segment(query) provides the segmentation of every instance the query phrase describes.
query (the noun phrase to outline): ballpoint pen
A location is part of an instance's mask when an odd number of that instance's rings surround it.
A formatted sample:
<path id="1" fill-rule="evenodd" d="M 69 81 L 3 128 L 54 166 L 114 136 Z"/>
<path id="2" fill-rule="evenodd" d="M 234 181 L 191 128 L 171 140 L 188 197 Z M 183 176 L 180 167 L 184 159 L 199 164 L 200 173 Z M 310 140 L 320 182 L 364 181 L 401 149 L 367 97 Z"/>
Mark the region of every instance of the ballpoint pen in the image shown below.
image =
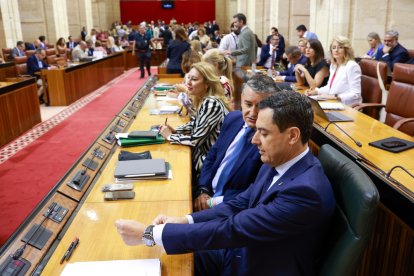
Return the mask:
<path id="1" fill-rule="evenodd" d="M 79 243 L 79 238 L 76 237 L 73 243 L 73 247 L 71 248 L 70 249 L 68 254 L 66 258 L 66 261 L 68 261 L 72 254 L 74 250 L 75 250 Z"/>
<path id="2" fill-rule="evenodd" d="M 61 264 L 65 261 L 65 259 L 67 260 L 70 255 L 75 247 L 76 247 L 79 241 L 80 240 L 76 237 L 74 241 L 72 242 L 67 250 L 63 256 L 60 261 L 60 265 Z"/>
<path id="3" fill-rule="evenodd" d="M 158 132 L 158 136 L 160 133 L 162 128 L 162 124 L 159 128 Z M 167 125 L 168 117 L 165 119 L 165 121 L 164 125 L 166 126 Z"/>

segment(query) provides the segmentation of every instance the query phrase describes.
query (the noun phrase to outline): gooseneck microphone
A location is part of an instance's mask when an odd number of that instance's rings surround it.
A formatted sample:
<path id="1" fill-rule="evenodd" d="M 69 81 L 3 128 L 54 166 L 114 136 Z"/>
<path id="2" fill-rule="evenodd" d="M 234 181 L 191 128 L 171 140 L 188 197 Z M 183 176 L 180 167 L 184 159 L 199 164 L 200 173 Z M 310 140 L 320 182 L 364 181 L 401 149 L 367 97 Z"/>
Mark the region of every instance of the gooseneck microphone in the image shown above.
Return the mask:
<path id="1" fill-rule="evenodd" d="M 414 175 L 409 172 L 408 170 L 403 167 L 399 165 L 395 165 L 397 166 L 392 167 L 386 175 L 387 178 L 390 178 L 391 174 L 396 168 L 400 168 L 401 169 L 413 178 L 414 178 Z"/>
<path id="2" fill-rule="evenodd" d="M 362 147 L 362 143 L 356 140 L 347 133 L 347 132 L 334 122 L 329 122 L 325 128 L 324 127 L 325 132 L 327 132 L 327 128 L 332 124 L 334 125 L 340 130 L 355 143 L 358 147 Z"/>

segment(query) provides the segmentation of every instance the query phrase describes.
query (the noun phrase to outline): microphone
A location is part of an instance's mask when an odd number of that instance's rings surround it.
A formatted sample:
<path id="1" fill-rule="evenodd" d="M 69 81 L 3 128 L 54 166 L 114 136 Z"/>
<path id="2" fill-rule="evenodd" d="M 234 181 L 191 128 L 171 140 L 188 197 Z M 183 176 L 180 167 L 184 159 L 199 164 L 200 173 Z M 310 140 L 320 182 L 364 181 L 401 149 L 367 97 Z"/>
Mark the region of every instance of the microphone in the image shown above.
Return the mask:
<path id="1" fill-rule="evenodd" d="M 94 151 L 92 154 L 92 158 L 90 159 L 89 160 L 84 169 L 79 170 L 75 175 L 70 182 L 67 183 L 68 186 L 78 191 L 81 191 L 89 179 L 91 177 L 86 173 L 88 168 L 90 168 L 91 165 L 95 156 L 96 156 L 96 150 L 94 150 Z"/>
<path id="2" fill-rule="evenodd" d="M 36 228 L 34 230 L 21 247 L 19 248 L 3 262 L 0 266 L 0 275 L 25 275 L 29 269 L 31 265 L 31 263 L 25 259 L 21 258 L 27 246 L 32 240 L 47 218 L 49 218 L 58 203 L 54 202 L 48 207 L 47 214 L 37 226 L 33 226 Z"/>
<path id="3" fill-rule="evenodd" d="M 327 126 L 323 129 L 327 132 L 327 128 L 332 124 L 334 125 L 340 130 L 355 143 L 358 147 L 362 147 L 362 143 L 356 140 L 352 137 L 344 130 L 338 125 L 334 122 L 330 121 L 332 122 L 329 122 Z"/>
<path id="4" fill-rule="evenodd" d="M 400 168 L 401 169 L 413 178 L 414 178 L 414 175 L 412 174 L 407 170 L 403 167 L 399 165 L 395 165 L 397 166 L 392 167 L 386 175 L 386 178 L 390 178 L 391 177 L 391 173 L 397 168 Z"/>

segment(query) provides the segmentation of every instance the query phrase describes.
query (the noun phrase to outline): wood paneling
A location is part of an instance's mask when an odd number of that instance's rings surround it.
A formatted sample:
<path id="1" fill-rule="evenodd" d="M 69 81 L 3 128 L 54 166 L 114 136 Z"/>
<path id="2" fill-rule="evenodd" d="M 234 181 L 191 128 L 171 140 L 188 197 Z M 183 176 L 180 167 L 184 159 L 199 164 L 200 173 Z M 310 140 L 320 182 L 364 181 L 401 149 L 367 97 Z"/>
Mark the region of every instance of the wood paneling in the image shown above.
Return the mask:
<path id="1" fill-rule="evenodd" d="M 1 83 L 3 84 L 0 88 L 0 146 L 3 146 L 26 131 L 30 129 L 37 124 L 41 122 L 40 108 L 39 101 L 37 94 L 37 87 L 34 77 L 21 82 L 9 84 Z"/>
<path id="2" fill-rule="evenodd" d="M 0 64 L 0 81 L 6 81 L 6 78 L 12 78 L 17 76 L 15 66 L 13 62 L 8 62 L 6 63 Z"/>

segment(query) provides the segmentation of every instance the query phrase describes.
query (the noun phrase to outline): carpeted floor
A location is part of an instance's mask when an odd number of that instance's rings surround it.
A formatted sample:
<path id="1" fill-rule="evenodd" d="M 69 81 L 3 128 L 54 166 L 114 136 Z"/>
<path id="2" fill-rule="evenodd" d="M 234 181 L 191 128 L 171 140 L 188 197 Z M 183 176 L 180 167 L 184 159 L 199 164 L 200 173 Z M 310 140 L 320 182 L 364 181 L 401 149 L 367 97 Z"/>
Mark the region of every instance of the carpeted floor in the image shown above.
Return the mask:
<path id="1" fill-rule="evenodd" d="M 60 113 L 29 131 L 0 150 L 0 247 L 18 227 L 33 209 L 59 180 L 70 167 L 96 138 L 123 106 L 143 84 L 145 79 L 140 80 L 137 69 L 132 69 L 104 86 L 74 103 Z"/>

